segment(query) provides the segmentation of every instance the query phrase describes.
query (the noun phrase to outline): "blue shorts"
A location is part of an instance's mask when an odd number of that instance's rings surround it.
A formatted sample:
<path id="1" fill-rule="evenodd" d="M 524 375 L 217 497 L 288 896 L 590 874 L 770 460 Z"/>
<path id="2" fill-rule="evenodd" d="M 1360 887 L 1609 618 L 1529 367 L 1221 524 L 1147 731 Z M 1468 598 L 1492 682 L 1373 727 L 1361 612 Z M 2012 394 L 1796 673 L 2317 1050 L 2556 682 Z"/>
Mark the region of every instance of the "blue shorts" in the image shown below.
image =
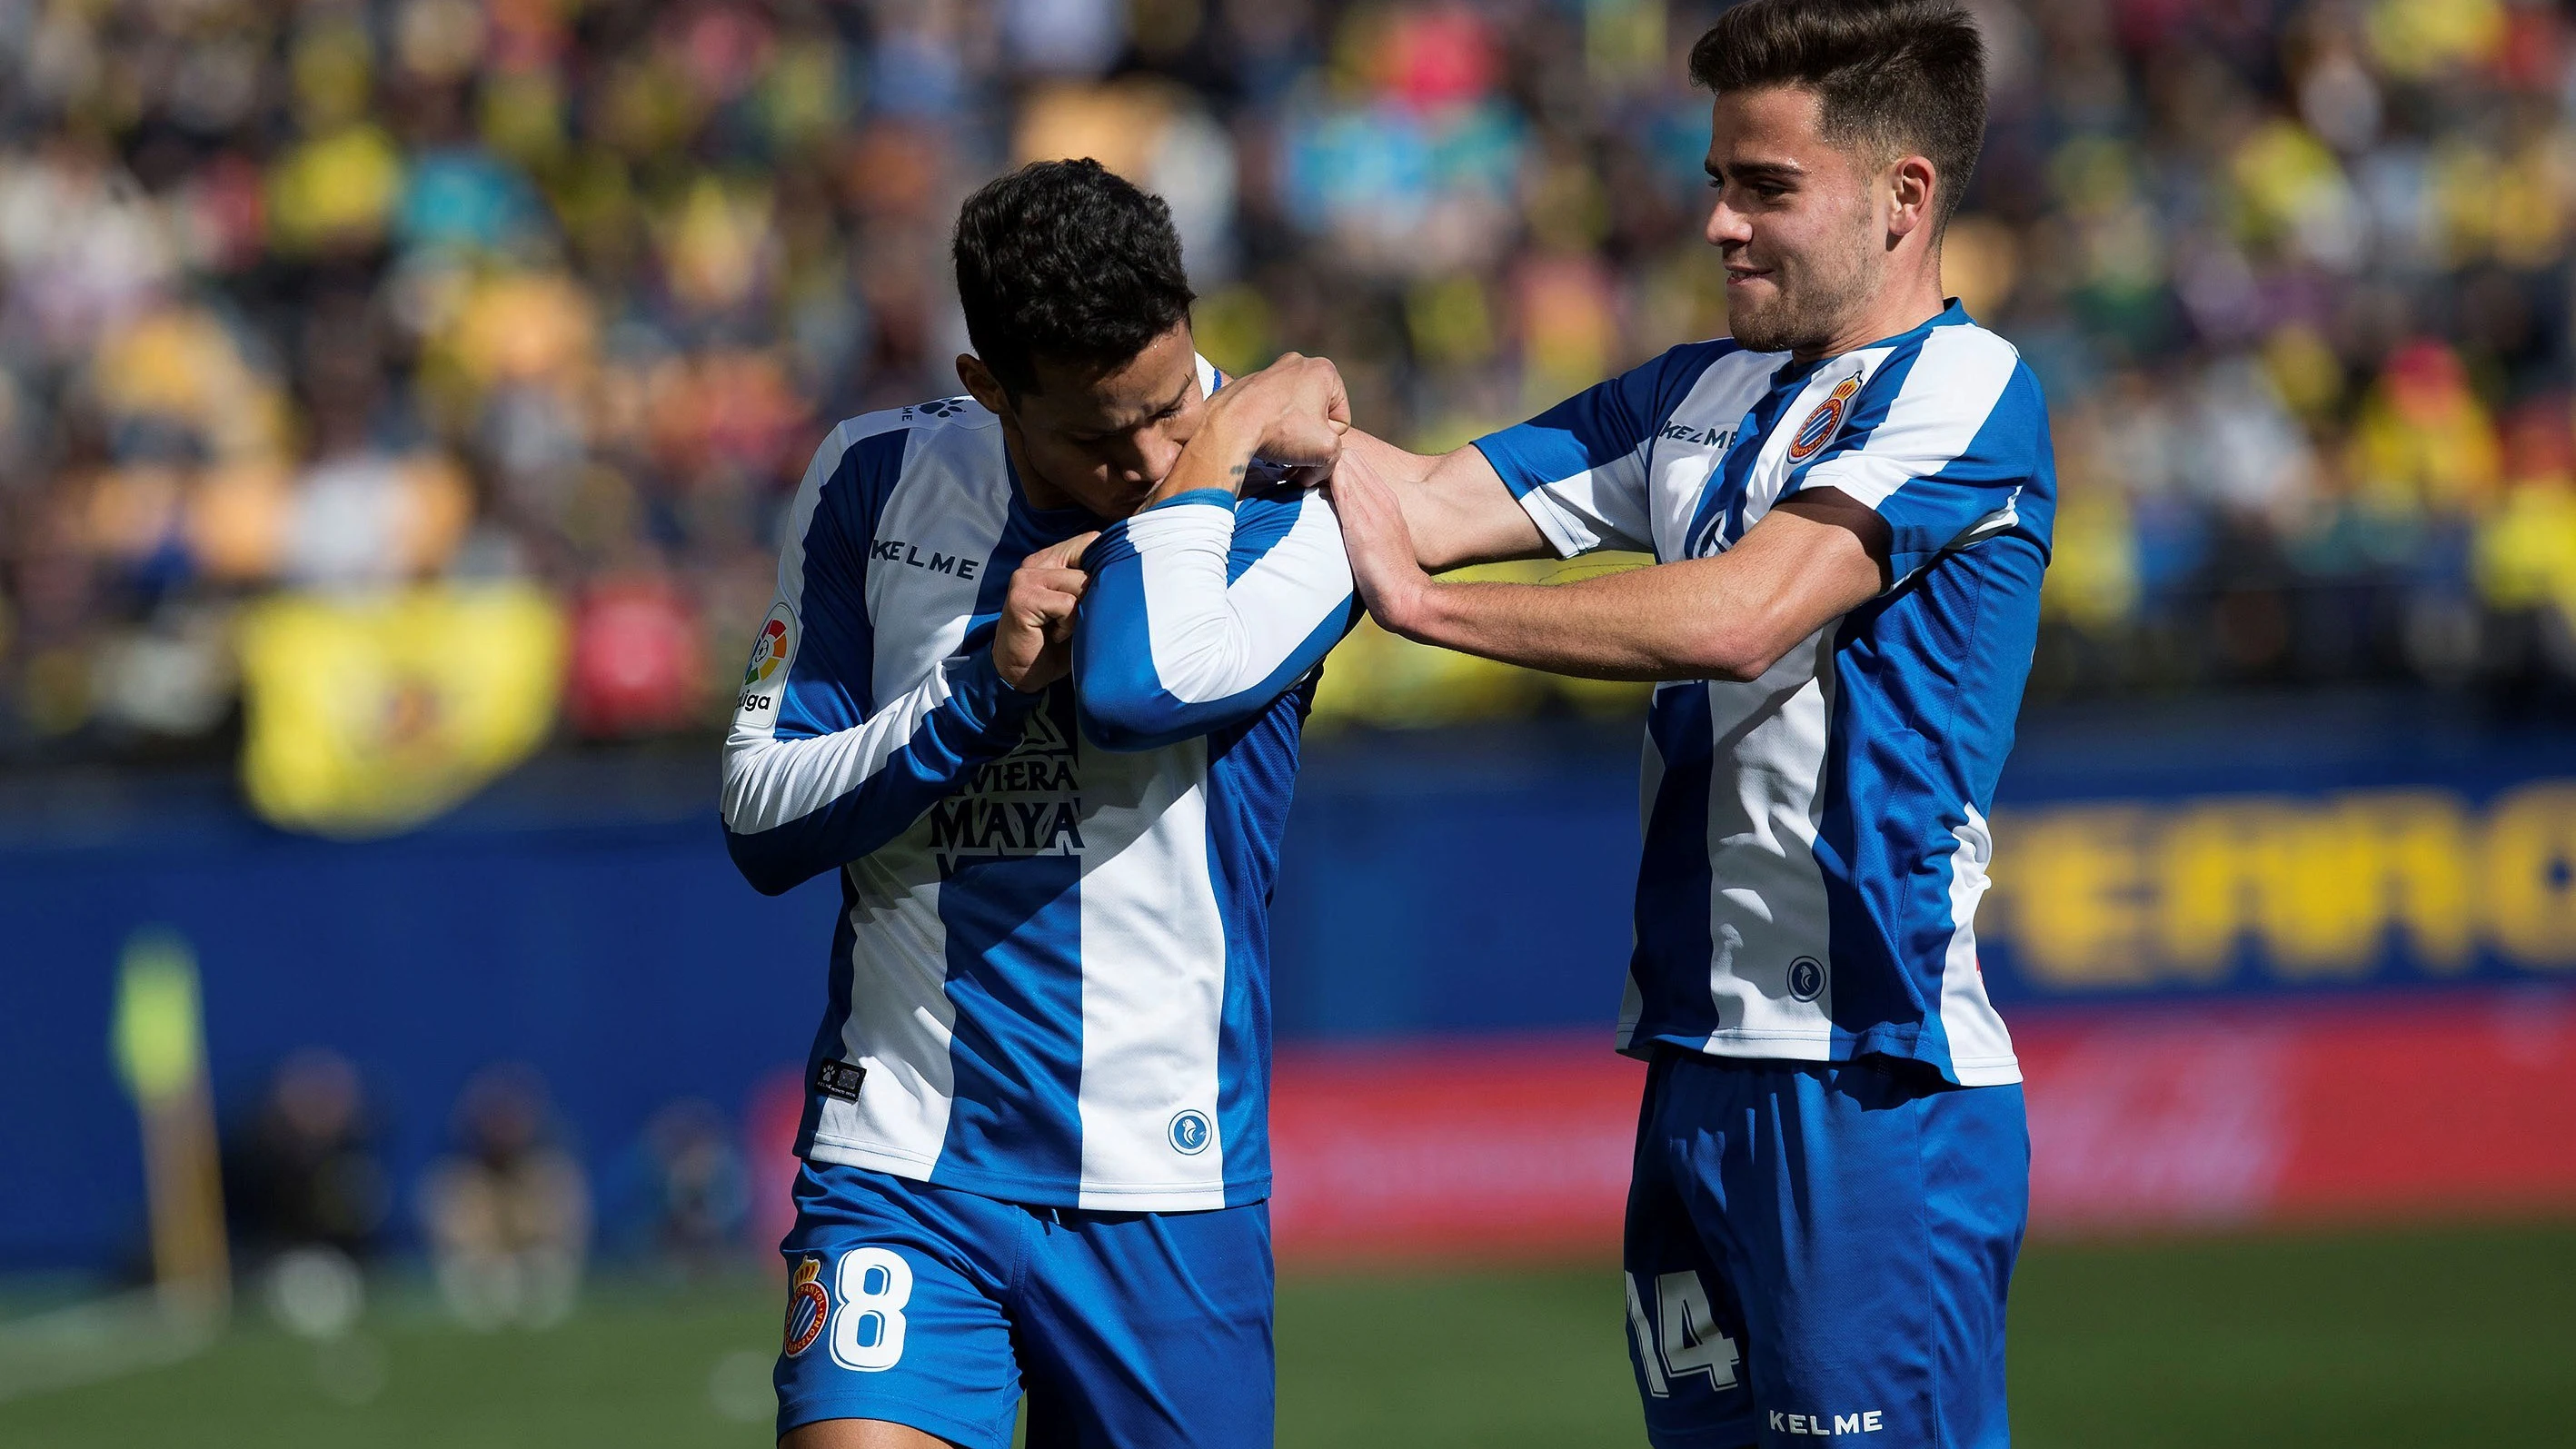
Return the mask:
<path id="1" fill-rule="evenodd" d="M 815 1420 L 856 1417 L 902 1423 L 972 1449 L 1009 1449 L 1023 1389 L 1028 1397 L 1028 1449 L 1174 1449 L 1199 1445 L 1266 1446 L 1272 1443 L 1275 1393 L 1272 1327 L 1273 1280 L 1267 1203 L 1186 1213 L 1101 1212 L 1026 1206 L 847 1166 L 805 1163 L 793 1188 L 798 1220 L 782 1245 L 790 1279 L 784 1343 L 775 1373 L 779 1433 Z"/>
<path id="2" fill-rule="evenodd" d="M 1998 1449 L 2008 1443 L 2004 1365 L 2006 1292 L 2027 1217 L 2029 1150 L 2019 1086 L 1948 1087 L 1920 1071 L 1870 1061 L 1809 1064 L 1741 1061 L 1667 1050 L 1649 1068 L 1624 1237 L 1631 1350 L 1651 1442 L 1660 1449 L 1731 1449 L 1835 1443 L 1877 1449 Z"/>

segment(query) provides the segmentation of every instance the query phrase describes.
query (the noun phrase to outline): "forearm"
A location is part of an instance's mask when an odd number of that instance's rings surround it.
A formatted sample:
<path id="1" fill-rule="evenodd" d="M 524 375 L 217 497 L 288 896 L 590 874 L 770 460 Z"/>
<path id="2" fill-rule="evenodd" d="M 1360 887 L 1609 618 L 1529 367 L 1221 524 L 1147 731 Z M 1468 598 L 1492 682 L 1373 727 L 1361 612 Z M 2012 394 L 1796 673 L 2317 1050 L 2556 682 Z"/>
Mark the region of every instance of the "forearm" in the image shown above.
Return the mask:
<path id="1" fill-rule="evenodd" d="M 1482 453 L 1470 445 L 1442 455 L 1418 455 L 1354 428 L 1344 439 L 1345 455 L 1355 454 L 1389 483 L 1400 505 L 1421 567 L 1433 574 L 1480 563 L 1553 556 L 1553 551 Z"/>
<path id="2" fill-rule="evenodd" d="M 1413 640 L 1547 672 L 1597 679 L 1644 681 L 1738 677 L 1748 663 L 1723 622 L 1699 618 L 1697 609 L 1677 609 L 1624 581 L 1632 574 L 1559 585 L 1427 581 L 1383 626 Z"/>
<path id="3" fill-rule="evenodd" d="M 1755 679 L 1824 626 L 1877 595 L 1882 581 L 1881 568 L 1868 545 L 1851 527 L 1778 508 L 1732 549 L 1715 557 L 1670 562 L 1556 586 L 1440 582 L 1416 575 L 1391 577 L 1371 600 L 1383 625 L 1414 640 L 1551 672 L 1620 680 Z"/>
<path id="4" fill-rule="evenodd" d="M 722 813 L 729 851 L 745 877 L 764 894 L 778 894 L 815 875 L 863 857 L 904 832 L 974 765 L 1010 751 L 1040 696 L 1014 690 L 996 673 L 988 649 L 956 658 L 855 727 L 796 739 L 740 729 L 726 742 Z"/>

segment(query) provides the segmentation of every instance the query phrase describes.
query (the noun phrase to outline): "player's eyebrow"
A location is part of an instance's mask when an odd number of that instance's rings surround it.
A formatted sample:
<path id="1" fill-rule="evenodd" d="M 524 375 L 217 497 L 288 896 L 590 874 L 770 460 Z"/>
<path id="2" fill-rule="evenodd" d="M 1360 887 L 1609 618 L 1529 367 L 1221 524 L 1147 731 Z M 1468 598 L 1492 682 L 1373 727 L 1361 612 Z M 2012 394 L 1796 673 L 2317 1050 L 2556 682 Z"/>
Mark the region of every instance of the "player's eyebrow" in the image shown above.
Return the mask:
<path id="1" fill-rule="evenodd" d="M 1101 441 L 1140 426 L 1145 422 L 1167 416 L 1179 410 L 1187 400 L 1191 386 L 1195 384 L 1196 378 L 1194 373 L 1169 400 L 1155 406 L 1136 421 L 1124 423 L 1096 433 L 1088 432 L 1072 434 L 1076 441 L 1087 443 Z"/>
<path id="2" fill-rule="evenodd" d="M 1802 178 L 1804 169 L 1793 161 L 1753 161 L 1739 162 L 1730 169 L 1734 179 L 1749 182 L 1769 182 L 1775 184 L 1784 184 Z M 1714 162 L 1704 160 L 1703 167 L 1713 182 L 1722 183 L 1728 179 L 1730 168 L 1723 168 Z"/>

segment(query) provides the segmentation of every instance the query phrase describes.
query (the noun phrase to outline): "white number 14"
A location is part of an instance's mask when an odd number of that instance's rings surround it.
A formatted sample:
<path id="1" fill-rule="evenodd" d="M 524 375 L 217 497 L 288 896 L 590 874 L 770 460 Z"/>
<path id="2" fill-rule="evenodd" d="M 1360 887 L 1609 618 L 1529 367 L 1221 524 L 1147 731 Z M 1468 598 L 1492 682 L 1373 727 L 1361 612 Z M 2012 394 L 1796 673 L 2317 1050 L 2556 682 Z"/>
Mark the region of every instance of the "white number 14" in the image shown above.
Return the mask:
<path id="1" fill-rule="evenodd" d="M 1717 1328 L 1710 1297 L 1695 1270 L 1660 1275 L 1656 1281 L 1659 1334 L 1649 1321 L 1635 1274 L 1624 1274 L 1628 1314 L 1637 1348 L 1637 1359 L 1651 1395 L 1664 1398 L 1669 1392 L 1667 1380 L 1705 1373 L 1713 1390 L 1734 1386 L 1740 1356 L 1734 1342 Z"/>

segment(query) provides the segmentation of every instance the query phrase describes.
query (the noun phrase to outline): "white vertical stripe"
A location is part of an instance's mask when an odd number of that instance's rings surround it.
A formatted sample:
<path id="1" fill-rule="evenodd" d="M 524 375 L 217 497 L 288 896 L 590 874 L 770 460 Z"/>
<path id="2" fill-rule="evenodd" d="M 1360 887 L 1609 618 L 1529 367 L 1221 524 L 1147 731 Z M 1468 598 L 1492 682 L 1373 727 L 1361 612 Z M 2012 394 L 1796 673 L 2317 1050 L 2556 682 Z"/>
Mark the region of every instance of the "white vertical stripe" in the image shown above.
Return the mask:
<path id="1" fill-rule="evenodd" d="M 1706 368 L 1666 421 L 1670 426 L 1656 436 L 1651 457 L 1653 529 L 1657 557 L 1668 562 L 1685 556 L 1689 526 L 1711 477 L 1737 440 L 1737 431 L 1770 388 L 1773 377 L 1788 360 L 1787 353 L 1734 352 Z"/>
<path id="2" fill-rule="evenodd" d="M 1080 890 L 1082 958 L 1081 1207 L 1125 1209 L 1150 1194 L 1158 1211 L 1224 1206 L 1224 1145 L 1218 1118 L 1219 1059 L 1227 948 L 1208 857 L 1206 826 L 1206 740 L 1197 738 L 1142 755 L 1085 751 L 1085 788 L 1092 806 L 1083 823 L 1086 844 Z M 1173 1145 L 1173 1122 L 1186 1111 L 1205 1118 L 1204 1147 L 1188 1153 Z"/>
<path id="3" fill-rule="evenodd" d="M 1824 1060 L 1830 1047 L 1830 985 L 1816 1000 L 1800 1001 L 1788 994 L 1791 966 L 1801 955 L 1830 963 L 1829 905 L 1825 882 L 1813 854 L 1831 712 L 1829 670 L 1834 629 L 1828 626 L 1789 652 L 1755 682 L 1708 685 L 1714 753 L 1707 834 L 1711 872 L 1709 989 L 1720 1019 L 1719 1041 L 1759 1046 L 1763 1055 L 1802 1060 Z"/>
<path id="4" fill-rule="evenodd" d="M 1858 379 L 1863 390 L 1892 353 L 1887 347 L 1853 352 L 1818 369 L 1760 442 L 1757 461 L 1747 477 L 1742 512 L 1746 531 L 1761 520 L 1778 501 L 1792 471 L 1798 466 L 1787 456 L 1813 413 L 1827 402 L 1834 390 L 1848 379 Z M 1856 391 L 1845 407 L 1843 420 L 1835 425 L 1837 435 L 1847 423 L 1860 394 Z M 1821 464 L 1808 475 L 1810 487 L 1820 480 Z"/>
<path id="5" fill-rule="evenodd" d="M 919 844 L 919 822 L 912 830 L 845 869 L 856 894 L 849 915 L 855 938 L 850 959 L 850 1010 L 840 1033 L 842 1057 L 867 1069 L 858 1102 L 824 1097 L 812 1156 L 818 1159 L 927 1179 L 943 1153 L 954 1103 L 953 1042 L 956 1006 L 945 990 L 949 967 L 937 861 Z M 988 560 L 1008 520 L 999 430 L 977 409 L 916 427 L 902 478 L 887 498 L 873 536 Z M 873 634 L 872 673 L 879 699 L 941 677 L 941 664 L 962 638 L 982 581 L 887 564 L 869 568 L 864 599 Z M 853 539 L 850 547 L 865 551 L 873 539 Z"/>
<path id="6" fill-rule="evenodd" d="M 875 637 L 874 664 L 880 698 L 933 674 L 962 640 L 985 582 L 981 572 L 1007 525 L 1010 493 L 1000 429 L 951 421 L 942 427 L 917 431 L 903 480 L 886 499 L 874 539 L 904 544 L 924 557 L 943 554 L 975 559 L 978 576 L 968 580 L 892 561 L 871 562 L 864 597 Z"/>
<path id="7" fill-rule="evenodd" d="M 1885 415 L 1862 446 L 1817 464 L 1807 475 L 1806 486 L 1833 486 L 1872 509 L 1878 509 L 1905 484 L 1936 472 L 1965 453 L 1994 411 L 2014 375 L 2020 359 L 2009 343 L 1982 328 L 1950 326 L 1931 329 Z M 1776 433 L 1786 438 L 1805 414 L 1794 407 Z"/>
<path id="8" fill-rule="evenodd" d="M 947 935 L 938 911 L 939 885 L 935 866 L 912 851 L 892 860 L 882 851 L 847 868 L 858 891 L 849 916 L 856 935 L 851 957 L 850 1013 L 841 1031 L 843 1057 L 867 1069 L 858 1102 L 824 1097 L 813 1155 L 819 1159 L 926 1178 L 941 1154 L 953 1105 L 954 1076 L 951 1052 L 956 1010 L 946 991 Z"/>
<path id="9" fill-rule="evenodd" d="M 1938 1011 L 1948 1042 L 1954 1075 L 1963 1085 L 1990 1085 L 2020 1081 L 2021 1076 L 2007 1029 L 1987 996 L 1978 962 L 1972 918 L 1987 887 L 1993 844 L 1986 819 L 1969 803 L 1965 822 L 1952 831 L 1959 844 L 1951 857 L 1950 910 L 1956 926 L 1945 957 Z"/>

